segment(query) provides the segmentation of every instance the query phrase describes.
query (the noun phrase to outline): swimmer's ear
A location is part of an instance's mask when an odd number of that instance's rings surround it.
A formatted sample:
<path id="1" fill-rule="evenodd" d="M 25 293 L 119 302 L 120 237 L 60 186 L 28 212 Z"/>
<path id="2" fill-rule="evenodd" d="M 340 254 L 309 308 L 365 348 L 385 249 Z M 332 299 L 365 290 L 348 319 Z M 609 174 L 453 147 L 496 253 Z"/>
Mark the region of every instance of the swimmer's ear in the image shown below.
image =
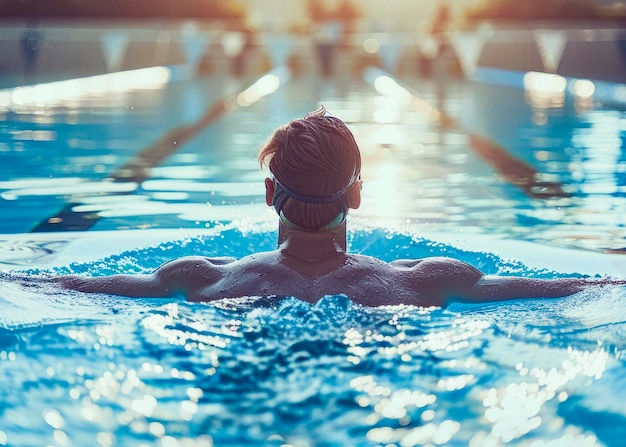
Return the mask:
<path id="1" fill-rule="evenodd" d="M 361 202 L 361 192 L 363 181 L 359 179 L 352 185 L 348 191 L 349 204 L 350 208 L 355 209 L 359 209 Z"/>
<path id="2" fill-rule="evenodd" d="M 266 194 L 266 204 L 271 207 L 273 204 L 273 199 L 275 187 L 274 182 L 271 178 L 267 177 L 265 180 Z"/>

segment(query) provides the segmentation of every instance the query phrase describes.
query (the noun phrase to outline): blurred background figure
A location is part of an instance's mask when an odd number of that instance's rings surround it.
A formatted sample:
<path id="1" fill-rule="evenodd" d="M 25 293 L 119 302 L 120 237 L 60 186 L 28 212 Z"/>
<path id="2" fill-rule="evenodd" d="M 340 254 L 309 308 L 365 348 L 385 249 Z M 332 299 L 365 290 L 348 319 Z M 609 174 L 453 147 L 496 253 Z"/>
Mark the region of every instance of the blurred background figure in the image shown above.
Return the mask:
<path id="1" fill-rule="evenodd" d="M 311 33 L 317 55 L 322 76 L 328 78 L 332 76 L 334 72 L 334 63 L 336 56 L 337 49 L 345 45 L 353 22 L 357 15 L 357 11 L 353 4 L 348 0 L 344 0 L 335 5 L 318 0 L 309 0 L 307 6 L 312 25 Z"/>
<path id="2" fill-rule="evenodd" d="M 234 76 L 241 77 L 247 72 L 247 65 L 249 64 L 249 60 L 253 57 L 253 53 L 255 46 L 255 32 L 251 27 L 247 26 L 242 30 L 243 42 L 241 50 L 233 59 L 232 68 L 232 73 Z"/>
<path id="3" fill-rule="evenodd" d="M 27 84 L 32 82 L 33 75 L 35 71 L 37 58 L 43 41 L 43 34 L 38 27 L 38 23 L 32 22 L 27 25 L 27 29 L 23 33 L 21 39 L 21 48 L 23 67 L 23 82 Z"/>

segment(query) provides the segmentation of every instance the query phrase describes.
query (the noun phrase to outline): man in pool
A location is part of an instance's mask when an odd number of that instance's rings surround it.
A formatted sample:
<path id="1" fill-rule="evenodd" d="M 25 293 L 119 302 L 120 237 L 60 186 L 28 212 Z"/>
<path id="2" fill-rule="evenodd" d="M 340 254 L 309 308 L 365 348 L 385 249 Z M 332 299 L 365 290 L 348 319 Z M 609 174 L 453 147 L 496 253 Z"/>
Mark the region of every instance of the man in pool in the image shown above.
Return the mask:
<path id="1" fill-rule="evenodd" d="M 239 259 L 220 257 L 184 257 L 164 264 L 149 275 L 116 275 L 105 277 L 60 276 L 51 278 L 65 288 L 85 292 L 98 292 L 133 297 L 169 297 L 182 294 L 190 301 L 210 301 L 225 298 L 252 296 L 296 297 L 309 302 L 315 302 L 324 296 L 342 294 L 359 304 L 370 306 L 405 304 L 424 306 L 444 306 L 452 300 L 479 302 L 538 297 L 546 298 L 567 296 L 592 286 L 626 284 L 626 280 L 567 278 L 548 280 L 519 277 L 498 277 L 486 276 L 471 265 L 451 258 L 437 257 L 414 260 L 399 260 L 389 263 L 367 256 L 346 253 L 346 219 L 349 209 L 359 208 L 361 199 L 360 151 L 350 130 L 340 119 L 328 115 L 323 108 L 277 129 L 262 148 L 259 155 L 260 164 L 269 168 L 272 177 L 265 179 L 266 203 L 275 209 L 279 217 L 278 248 L 274 251 L 258 253 Z"/>

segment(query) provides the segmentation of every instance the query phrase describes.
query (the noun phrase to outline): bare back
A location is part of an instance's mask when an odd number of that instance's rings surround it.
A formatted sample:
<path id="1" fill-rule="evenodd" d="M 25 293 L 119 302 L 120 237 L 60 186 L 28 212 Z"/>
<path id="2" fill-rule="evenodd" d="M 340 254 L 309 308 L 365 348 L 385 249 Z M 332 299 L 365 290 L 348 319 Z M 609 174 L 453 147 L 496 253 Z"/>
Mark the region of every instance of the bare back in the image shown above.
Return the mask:
<path id="1" fill-rule="evenodd" d="M 445 304 L 446 296 L 458 289 L 471 288 L 482 275 L 479 271 L 462 262 L 447 258 L 431 258 L 414 261 L 398 261 L 387 263 L 369 256 L 341 254 L 321 262 L 289 258 L 278 250 L 248 256 L 238 260 L 226 258 L 183 258 L 160 268 L 165 269 L 164 276 L 172 278 L 190 301 L 209 301 L 217 299 L 250 296 L 275 296 L 282 297 L 293 296 L 312 303 L 327 295 L 344 294 L 356 303 L 369 306 L 404 304 L 427 306 Z"/>

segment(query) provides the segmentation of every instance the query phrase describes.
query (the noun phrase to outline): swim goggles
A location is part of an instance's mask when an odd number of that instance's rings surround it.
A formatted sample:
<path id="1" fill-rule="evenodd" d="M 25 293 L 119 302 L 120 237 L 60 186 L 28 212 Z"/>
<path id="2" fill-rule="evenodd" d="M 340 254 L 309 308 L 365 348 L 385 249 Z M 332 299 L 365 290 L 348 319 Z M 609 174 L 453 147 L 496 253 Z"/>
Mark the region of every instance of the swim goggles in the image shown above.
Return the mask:
<path id="1" fill-rule="evenodd" d="M 340 225 L 345 219 L 347 215 L 349 207 L 349 201 L 347 193 L 350 187 L 354 184 L 354 180 L 339 191 L 329 196 L 319 196 L 303 195 L 291 190 L 274 177 L 274 193 L 272 201 L 274 207 L 277 213 L 285 223 L 297 226 L 284 217 L 282 210 L 287 200 L 292 199 L 305 203 L 314 204 L 323 204 L 336 203 L 339 205 L 341 212 L 334 220 L 321 228 L 330 228 Z"/>

